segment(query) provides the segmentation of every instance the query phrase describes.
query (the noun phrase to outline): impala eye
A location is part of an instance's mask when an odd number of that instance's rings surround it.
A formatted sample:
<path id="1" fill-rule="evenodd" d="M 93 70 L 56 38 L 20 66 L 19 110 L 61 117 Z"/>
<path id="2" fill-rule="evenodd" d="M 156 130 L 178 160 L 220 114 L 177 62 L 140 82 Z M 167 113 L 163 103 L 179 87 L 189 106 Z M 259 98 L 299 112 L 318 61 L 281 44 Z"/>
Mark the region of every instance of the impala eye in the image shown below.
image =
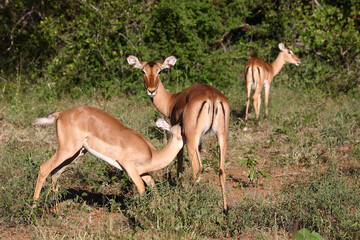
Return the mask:
<path id="1" fill-rule="evenodd" d="M 288 51 L 288 54 L 292 55 L 292 51 Z"/>
<path id="2" fill-rule="evenodd" d="M 144 70 L 141 71 L 143 72 L 141 73 L 146 74 Z"/>

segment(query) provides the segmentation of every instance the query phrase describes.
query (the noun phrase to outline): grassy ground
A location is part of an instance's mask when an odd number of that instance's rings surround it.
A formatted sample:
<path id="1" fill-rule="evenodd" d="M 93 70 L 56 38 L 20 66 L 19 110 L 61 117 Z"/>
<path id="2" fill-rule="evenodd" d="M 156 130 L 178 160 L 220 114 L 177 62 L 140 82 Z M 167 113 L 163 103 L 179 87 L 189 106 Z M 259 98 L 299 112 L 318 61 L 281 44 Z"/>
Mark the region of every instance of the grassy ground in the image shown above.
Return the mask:
<path id="1" fill-rule="evenodd" d="M 250 114 L 249 130 L 244 132 L 243 114 L 245 99 L 243 90 L 235 88 L 227 93 L 232 109 L 226 167 L 227 181 L 226 189 L 230 208 L 227 216 L 221 210 L 221 197 L 217 172 L 218 157 L 215 136 L 209 136 L 203 144 L 202 157 L 205 168 L 202 182 L 195 184 L 191 181 L 191 168 L 187 159 L 184 181 L 181 185 L 176 180 L 176 162 L 165 169 L 152 174 L 158 185 L 158 194 L 150 189 L 140 199 L 133 184 L 126 175 L 88 154 L 73 163 L 63 174 L 59 180 L 61 186 L 59 194 L 52 192 L 49 183 L 44 185 L 37 209 L 31 209 L 32 197 L 39 166 L 56 152 L 55 125 L 36 129 L 30 125 L 34 119 L 52 112 L 86 104 L 100 107 L 112 114 L 127 125 L 143 134 L 159 148 L 164 146 L 164 133 L 156 129 L 154 121 L 159 116 L 149 99 L 141 97 L 120 97 L 107 101 L 97 97 L 39 103 L 31 96 L 15 95 L 12 102 L 2 101 L 0 105 L 0 183 L 1 187 L 0 204 L 0 239 L 68 239 L 231 239 L 291 239 L 299 229 L 304 228 L 317 232 L 327 239 L 358 239 L 360 231 L 359 185 L 360 161 L 360 110 L 359 99 L 342 96 L 332 99 L 318 92 L 290 90 L 283 86 L 274 84 L 270 94 L 269 118 L 265 120 L 262 114 L 259 126 L 253 125 L 254 113 Z"/>

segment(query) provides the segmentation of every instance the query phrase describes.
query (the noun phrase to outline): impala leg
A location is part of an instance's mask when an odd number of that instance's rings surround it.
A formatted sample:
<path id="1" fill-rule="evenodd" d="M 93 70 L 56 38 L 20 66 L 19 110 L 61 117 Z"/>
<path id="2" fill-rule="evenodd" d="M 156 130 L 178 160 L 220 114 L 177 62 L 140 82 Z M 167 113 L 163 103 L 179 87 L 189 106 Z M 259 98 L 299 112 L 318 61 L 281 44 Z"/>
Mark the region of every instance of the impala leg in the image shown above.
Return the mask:
<path id="1" fill-rule="evenodd" d="M 248 112 L 249 108 L 250 100 L 251 91 L 252 81 L 255 81 L 255 79 L 252 79 L 251 72 L 252 71 L 250 67 L 249 67 L 244 71 L 246 72 L 245 75 L 246 93 L 247 93 L 246 105 L 245 120 L 245 125 L 246 125 L 248 118 Z"/>
<path id="2" fill-rule="evenodd" d="M 258 109 L 257 117 L 256 117 L 258 121 L 259 117 L 261 104 L 261 90 L 258 95 L 258 101 L 257 102 L 258 106 L 257 111 Z"/>
<path id="3" fill-rule="evenodd" d="M 81 149 L 72 157 L 68 159 L 62 163 L 56 168 L 51 172 L 52 178 L 53 191 L 58 193 L 59 185 L 56 184 L 57 180 L 67 167 L 74 161 L 78 158 L 83 155 L 87 152 L 85 149 Z"/>
<path id="4" fill-rule="evenodd" d="M 140 194 L 144 193 L 145 191 L 145 186 L 143 180 L 143 179 L 139 174 L 135 166 L 131 165 L 132 166 L 123 166 L 126 171 L 136 186 L 139 193 Z"/>
<path id="5" fill-rule="evenodd" d="M 226 192 L 225 185 L 226 181 L 225 164 L 225 159 L 227 148 L 227 134 L 224 133 L 220 135 L 219 136 L 218 138 L 220 151 L 219 154 L 220 163 L 219 170 L 219 178 L 222 192 L 223 198 L 223 202 L 224 210 L 227 214 L 228 207 L 227 206 Z"/>
<path id="6" fill-rule="evenodd" d="M 196 178 L 196 182 L 198 182 L 201 180 L 201 176 L 199 174 L 201 168 L 202 170 L 202 165 L 200 156 L 199 147 L 199 143 L 196 141 L 188 141 L 187 144 L 187 148 L 193 171 L 193 177 L 194 181 Z"/>
<path id="7" fill-rule="evenodd" d="M 255 111 L 255 117 L 256 115 L 255 120 L 257 123 L 259 115 L 258 104 L 259 99 L 258 94 L 259 94 L 258 91 L 255 91 L 254 95 L 253 96 L 253 103 Z"/>
<path id="8" fill-rule="evenodd" d="M 145 182 L 147 186 L 152 186 L 150 187 L 156 188 L 156 187 L 155 183 L 153 179 L 150 175 L 146 174 L 147 175 L 142 175 L 141 177 L 144 182 Z"/>
<path id="9" fill-rule="evenodd" d="M 268 84 L 265 88 L 265 116 L 267 119 L 268 115 L 268 105 L 269 93 L 270 89 L 270 85 L 268 82 Z"/>
<path id="10" fill-rule="evenodd" d="M 48 175 L 61 165 L 64 162 L 76 155 L 76 151 L 72 151 L 66 150 L 67 151 L 62 151 L 59 149 L 54 155 L 43 164 L 40 166 L 36 185 L 33 197 L 35 203 L 39 197 L 43 184 L 45 181 Z"/>
<path id="11" fill-rule="evenodd" d="M 253 102 L 255 110 L 256 118 L 256 125 L 258 122 L 260 112 L 261 98 L 262 85 L 261 87 L 260 84 L 259 84 L 253 96 Z"/>
<path id="12" fill-rule="evenodd" d="M 225 186 L 226 182 L 225 163 L 225 158 L 227 149 L 228 141 L 228 133 L 229 117 L 230 109 L 225 105 L 222 111 L 218 110 L 219 114 L 216 116 L 217 128 L 213 130 L 218 134 L 216 134 L 218 139 L 219 151 L 219 178 L 222 192 L 224 212 L 227 213 L 228 210 L 226 194 L 226 190 Z"/>
<path id="13" fill-rule="evenodd" d="M 181 178 L 183 171 L 183 156 L 184 148 L 182 148 L 177 155 L 177 178 L 180 179 L 181 179 Z"/>

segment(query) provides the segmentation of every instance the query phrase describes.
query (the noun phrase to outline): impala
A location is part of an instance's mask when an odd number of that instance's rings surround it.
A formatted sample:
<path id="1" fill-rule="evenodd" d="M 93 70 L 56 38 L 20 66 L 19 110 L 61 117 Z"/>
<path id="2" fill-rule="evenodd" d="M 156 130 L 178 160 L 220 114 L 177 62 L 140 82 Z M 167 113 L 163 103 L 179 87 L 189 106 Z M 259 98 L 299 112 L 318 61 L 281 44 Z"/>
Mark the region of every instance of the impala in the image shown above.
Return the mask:
<path id="1" fill-rule="evenodd" d="M 83 106 L 60 112 L 53 113 L 44 118 L 39 118 L 34 121 L 33 125 L 45 125 L 53 123 L 57 117 L 57 134 L 58 148 L 56 153 L 48 160 L 40 166 L 36 186 L 33 197 L 35 202 L 38 198 L 43 184 L 49 174 L 52 174 L 53 189 L 56 191 L 55 185 L 58 178 L 68 165 L 80 156 L 88 152 L 100 159 L 121 170 L 125 170 L 135 184 L 139 193 L 143 193 L 145 190 L 144 182 L 148 185 L 155 186 L 153 179 L 147 173 L 159 170 L 169 165 L 183 146 L 183 142 L 181 132 L 181 127 L 178 125 L 171 127 L 162 119 L 158 119 L 156 123 L 158 127 L 170 131 L 173 135 L 171 141 L 161 150 L 156 150 L 153 144 L 147 140 L 144 136 L 127 127 L 111 115 L 97 108 L 88 106 Z"/>
<path id="2" fill-rule="evenodd" d="M 268 100 L 270 88 L 270 85 L 274 76 L 278 74 L 281 69 L 286 62 L 295 64 L 297 66 L 301 65 L 301 60 L 292 52 L 291 47 L 285 47 L 283 43 L 279 43 L 280 52 L 274 62 L 270 64 L 266 62 L 262 59 L 258 57 L 253 57 L 248 60 L 245 66 L 245 77 L 247 96 L 246 104 L 246 108 L 245 123 L 247 123 L 248 116 L 248 112 L 251 90 L 255 90 L 253 97 L 253 103 L 255 110 L 256 118 L 256 122 L 258 122 L 259 115 L 260 111 L 261 99 L 261 93 L 263 86 L 265 90 L 265 115 L 267 118 L 268 112 Z M 243 129 L 246 130 L 246 128 Z"/>
<path id="3" fill-rule="evenodd" d="M 228 101 L 224 95 L 214 87 L 202 84 L 198 84 L 190 87 L 181 92 L 173 94 L 167 91 L 164 87 L 159 77 L 161 70 L 173 67 L 177 60 L 176 56 L 171 56 L 167 58 L 162 62 L 155 62 L 153 61 L 143 62 L 133 55 L 129 55 L 127 58 L 128 63 L 135 68 L 143 70 L 146 91 L 157 110 L 169 118 L 172 125 L 182 123 L 182 132 L 184 141 L 186 144 L 189 157 L 192 166 L 194 179 L 200 180 L 199 172 L 203 172 L 199 147 L 201 143 L 201 138 L 208 132 L 213 131 L 218 138 L 219 152 L 219 174 L 220 182 L 223 198 L 224 210 L 227 211 L 227 205 L 225 191 L 225 179 L 226 177 L 224 168 L 226 151 L 228 142 L 228 130 L 230 114 L 230 109 Z M 178 174 L 182 173 L 183 169 L 183 149 L 181 149 L 178 155 Z"/>

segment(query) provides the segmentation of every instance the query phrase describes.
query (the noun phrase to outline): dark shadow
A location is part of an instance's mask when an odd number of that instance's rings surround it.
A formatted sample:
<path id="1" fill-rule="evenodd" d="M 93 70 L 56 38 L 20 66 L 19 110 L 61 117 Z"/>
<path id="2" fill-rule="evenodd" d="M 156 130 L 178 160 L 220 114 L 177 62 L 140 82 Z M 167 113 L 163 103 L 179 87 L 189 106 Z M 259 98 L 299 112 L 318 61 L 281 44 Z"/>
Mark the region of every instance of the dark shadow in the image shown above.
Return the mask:
<path id="1" fill-rule="evenodd" d="M 95 193 L 84 190 L 82 190 L 70 188 L 71 189 L 66 189 L 66 193 L 65 194 L 61 196 L 61 201 L 72 200 L 79 201 L 79 198 L 81 202 L 86 202 L 87 205 L 99 207 L 105 207 L 109 209 L 110 212 L 110 203 L 112 199 L 114 200 L 116 204 L 119 204 L 120 209 L 123 210 L 125 209 L 125 198 L 126 193 L 119 195 L 109 194 Z"/>
<path id="2" fill-rule="evenodd" d="M 256 183 L 254 182 L 248 181 L 244 181 L 244 180 L 240 178 L 236 178 L 230 175 L 227 179 L 227 181 L 231 181 L 237 183 L 238 185 L 238 187 L 243 188 L 249 188 L 256 187 Z"/>
<path id="3" fill-rule="evenodd" d="M 86 204 L 90 206 L 103 208 L 107 208 L 110 213 L 111 211 L 111 205 L 115 200 L 116 208 L 121 210 L 121 212 L 127 217 L 130 226 L 134 231 L 136 226 L 136 219 L 132 214 L 127 211 L 126 196 L 129 195 L 129 192 L 119 195 L 109 194 L 95 193 L 84 190 L 80 190 L 71 188 L 66 190 L 68 191 L 61 197 L 61 201 L 71 200 L 81 202 L 86 202 Z"/>
<path id="4" fill-rule="evenodd" d="M 244 120 L 245 118 L 246 110 L 246 106 L 243 106 L 239 112 L 235 111 L 236 110 L 231 110 L 231 116 L 235 117 L 236 119 L 240 118 Z M 250 109 L 249 110 L 250 112 Z"/>

